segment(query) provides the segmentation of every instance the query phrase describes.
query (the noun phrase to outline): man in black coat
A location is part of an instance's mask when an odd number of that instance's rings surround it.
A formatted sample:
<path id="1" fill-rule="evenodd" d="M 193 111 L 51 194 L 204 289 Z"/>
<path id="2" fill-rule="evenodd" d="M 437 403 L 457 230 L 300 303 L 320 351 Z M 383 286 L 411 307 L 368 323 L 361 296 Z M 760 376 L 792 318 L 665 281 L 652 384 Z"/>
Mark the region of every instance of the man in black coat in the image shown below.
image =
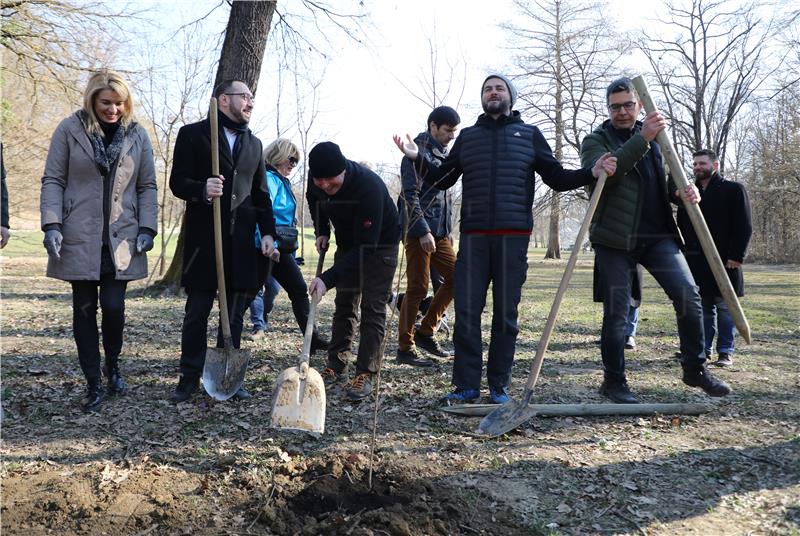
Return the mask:
<path id="1" fill-rule="evenodd" d="M 372 375 L 376 373 L 382 357 L 380 353 L 385 333 L 386 307 L 391 295 L 391 284 L 396 267 L 400 233 L 397 209 L 380 177 L 369 169 L 345 158 L 335 143 L 322 141 L 309 152 L 309 179 L 307 199 L 315 230 L 317 252 L 328 249 L 332 223 L 335 230 L 337 247 L 333 265 L 309 284 L 309 293 L 321 297 L 331 288 L 337 288 L 328 357 L 328 366 L 321 375 L 328 385 L 344 373 L 354 338 L 358 316 L 356 310 L 360 301 L 360 337 L 355 375 L 345 391 L 350 400 L 360 400 L 369 396 L 372 390 Z"/>
<path id="2" fill-rule="evenodd" d="M 752 234 L 751 209 L 747 192 L 743 185 L 726 179 L 719 174 L 719 161 L 714 150 L 703 149 L 693 153 L 693 167 L 695 182 L 701 194 L 700 208 L 735 292 L 740 297 L 744 295 L 744 284 L 741 266 Z M 695 280 L 699 287 L 702 303 L 705 338 L 705 353 L 710 360 L 713 340 L 716 334 L 718 358 L 714 365 L 723 367 L 732 365 L 735 325 L 703 252 L 699 241 L 686 211 L 680 203 L 676 219 L 686 244 L 686 258 Z"/>
<path id="3" fill-rule="evenodd" d="M 176 140 L 170 186 L 173 194 L 187 202 L 186 209 L 182 284 L 187 294 L 181 341 L 180 380 L 171 398 L 175 402 L 186 401 L 199 387 L 207 345 L 206 337 L 208 318 L 217 293 L 214 241 L 212 199 L 221 198 L 223 257 L 233 346 L 239 348 L 244 307 L 255 295 L 266 277 L 267 259 L 273 253 L 275 229 L 270 200 L 265 181 L 265 166 L 262 156 L 262 143 L 247 127 L 253 107 L 253 96 L 246 84 L 240 81 L 229 80 L 219 84 L 214 93 L 218 100 L 220 176 L 211 176 L 211 154 L 210 123 L 208 119 L 182 127 Z M 260 251 L 253 243 L 256 226 L 260 231 L 262 238 Z M 234 397 L 249 398 L 248 392 L 242 388 Z M 223 347 L 221 330 L 218 330 L 217 347 Z"/>

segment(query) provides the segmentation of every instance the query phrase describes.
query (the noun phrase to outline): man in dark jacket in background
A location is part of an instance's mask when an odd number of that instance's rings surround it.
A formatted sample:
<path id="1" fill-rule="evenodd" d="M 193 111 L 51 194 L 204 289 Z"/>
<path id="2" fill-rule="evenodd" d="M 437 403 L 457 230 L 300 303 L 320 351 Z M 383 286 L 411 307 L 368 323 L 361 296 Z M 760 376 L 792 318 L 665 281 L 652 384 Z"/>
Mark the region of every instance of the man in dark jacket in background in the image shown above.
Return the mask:
<path id="1" fill-rule="evenodd" d="M 506 403 L 518 330 L 518 306 L 527 272 L 527 250 L 533 225 L 534 171 L 541 176 L 545 184 L 558 191 L 565 191 L 587 185 L 604 170 L 611 175 L 615 170 L 615 159 L 609 155 L 598 155 L 591 169 L 565 170 L 553 156 L 550 147 L 539 129 L 523 122 L 518 112 L 512 110 L 516 97 L 516 89 L 506 77 L 494 74 L 487 77 L 482 85 L 481 100 L 484 112 L 473 126 L 462 130 L 447 158 L 438 167 L 421 153 L 408 135 L 406 144 L 396 135 L 395 142 L 408 158 L 417 162 L 418 175 L 441 190 L 449 188 L 462 176 L 461 236 L 455 274 L 455 302 L 456 324 L 454 332 L 455 357 L 453 373 L 454 391 L 443 398 L 444 403 L 466 403 L 479 398 L 482 370 L 481 314 L 485 306 L 488 287 L 492 281 L 493 301 L 492 329 L 487 366 L 490 402 Z"/>
<path id="2" fill-rule="evenodd" d="M 453 280 L 456 255 L 451 243 L 451 212 L 446 193 L 423 181 L 409 158 L 403 157 L 401 164 L 401 175 L 402 187 L 398 205 L 407 259 L 406 278 L 406 292 L 400 309 L 397 359 L 398 363 L 426 367 L 433 364 L 430 360 L 421 358 L 416 351 L 417 346 L 438 357 L 446 357 L 450 355 L 433 337 L 439 322 L 453 298 Z M 430 113 L 427 119 L 428 129 L 417 136 L 415 142 L 421 151 L 426 153 L 426 159 L 437 166 L 447 157 L 446 148 L 453 139 L 460 119 L 456 111 L 448 106 L 439 106 Z M 430 280 L 431 266 L 443 277 L 443 284 L 437 288 L 418 329 L 415 332 L 414 326 L 420 304 L 426 296 Z"/>
<path id="3" fill-rule="evenodd" d="M 358 317 L 356 310 L 360 300 L 360 338 L 355 375 L 345 391 L 350 400 L 360 400 L 370 396 L 372 389 L 372 375 L 376 373 L 382 358 L 381 352 L 386 326 L 386 307 L 391 295 L 391 284 L 396 267 L 400 232 L 397 209 L 386 186 L 378 175 L 361 165 L 345 159 L 338 145 L 331 142 L 321 142 L 309 152 L 309 175 L 307 199 L 315 230 L 317 252 L 328 249 L 332 224 L 335 230 L 337 247 L 333 265 L 312 281 L 308 293 L 321 297 L 331 288 L 337 288 L 328 357 L 328 366 L 321 375 L 328 385 L 345 372 L 355 334 Z"/>
<path id="4" fill-rule="evenodd" d="M 211 176 L 211 144 L 209 119 L 181 127 L 176 140 L 170 186 L 173 194 L 186 201 L 185 236 L 181 285 L 185 288 L 187 295 L 181 341 L 180 380 L 171 398 L 175 402 L 186 401 L 198 388 L 205 361 L 208 318 L 217 294 L 212 198 L 221 198 L 223 256 L 232 341 L 235 348 L 239 348 L 245 304 L 250 302 L 267 277 L 267 257 L 273 254 L 275 229 L 270 200 L 265 181 L 265 165 L 262 156 L 262 144 L 248 127 L 253 105 L 253 95 L 243 82 L 230 80 L 222 83 L 215 89 L 219 110 L 219 152 L 220 176 Z M 253 235 L 257 226 L 262 236 L 261 251 L 253 246 Z M 250 398 L 250 394 L 243 387 L 233 398 Z M 217 347 L 223 347 L 222 333 L 218 329 Z"/>
<path id="5" fill-rule="evenodd" d="M 605 92 L 610 117 L 582 141 L 581 160 L 585 166 L 611 150 L 618 160 L 617 174 L 609 178 L 603 191 L 590 227 L 590 239 L 594 248 L 600 288 L 603 295 L 603 322 L 600 344 L 605 377 L 599 392 L 616 403 L 638 403 L 637 399 L 628 387 L 624 359 L 625 325 L 630 304 L 632 276 L 638 263 L 647 269 L 671 299 L 676 313 L 684 384 L 701 388 L 711 396 L 726 396 L 730 391 L 729 386 L 708 373 L 705 362 L 701 301 L 694 280 L 680 248 L 680 238 L 671 209 L 668 183 L 660 148 L 655 141 L 656 135 L 666 127 L 666 122 L 657 110 L 648 114 L 642 123 L 636 120 L 643 107 L 629 77 L 612 81 Z M 690 184 L 683 193 L 688 202 L 695 204 L 700 201 L 697 189 Z"/>
<path id="6" fill-rule="evenodd" d="M 744 284 L 741 266 L 752 234 L 751 209 L 747 192 L 742 184 L 724 179 L 719 173 L 719 161 L 715 151 L 704 149 L 693 153 L 693 168 L 696 184 L 702 197 L 699 205 L 736 294 L 740 297 L 744 295 Z M 732 356 L 734 349 L 735 324 L 722 296 L 685 208 L 679 204 L 677 215 L 677 221 L 686 244 L 686 260 L 698 286 L 702 302 L 705 339 L 705 354 L 710 360 L 713 340 L 716 334 L 718 358 L 714 365 L 724 367 L 732 365 Z"/>

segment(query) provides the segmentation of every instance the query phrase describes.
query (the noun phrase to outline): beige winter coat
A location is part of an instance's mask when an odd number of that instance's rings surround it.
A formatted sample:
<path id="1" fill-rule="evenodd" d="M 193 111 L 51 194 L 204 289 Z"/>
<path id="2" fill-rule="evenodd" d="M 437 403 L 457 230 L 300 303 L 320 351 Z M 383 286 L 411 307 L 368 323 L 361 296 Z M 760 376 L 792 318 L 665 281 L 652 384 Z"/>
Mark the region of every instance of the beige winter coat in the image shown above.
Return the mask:
<path id="1" fill-rule="evenodd" d="M 60 261 L 49 257 L 47 271 L 49 277 L 65 280 L 100 280 L 100 275 L 103 222 L 103 178 L 94 161 L 92 145 L 76 113 L 62 121 L 53 134 L 43 176 L 40 205 L 42 227 L 54 223 L 61 223 L 63 238 Z M 133 124 L 124 139 L 110 192 L 109 231 L 108 244 L 116 270 L 116 279 L 129 281 L 147 276 L 147 260 L 145 254 L 136 253 L 136 240 L 141 226 L 157 231 L 157 187 L 152 146 L 146 131 L 139 124 Z"/>

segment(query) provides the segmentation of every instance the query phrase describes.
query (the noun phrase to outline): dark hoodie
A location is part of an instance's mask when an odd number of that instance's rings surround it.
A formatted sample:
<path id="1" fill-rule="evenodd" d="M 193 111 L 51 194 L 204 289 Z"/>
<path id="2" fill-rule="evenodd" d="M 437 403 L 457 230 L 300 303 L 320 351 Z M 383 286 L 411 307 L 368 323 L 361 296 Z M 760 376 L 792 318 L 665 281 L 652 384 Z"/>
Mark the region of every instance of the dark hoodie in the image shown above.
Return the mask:
<path id="1" fill-rule="evenodd" d="M 449 188 L 463 175 L 462 183 L 461 232 L 499 234 L 529 234 L 533 227 L 534 171 L 540 175 L 545 184 L 557 191 L 566 191 L 586 185 L 594 180 L 590 169 L 566 170 L 554 157 L 548 143 L 538 128 L 524 123 L 516 110 L 509 116 L 502 115 L 496 120 L 484 113 L 479 116 L 474 126 L 465 128 L 457 138 L 449 155 L 437 168 L 423 152 L 417 159 L 418 171 L 425 181 L 442 190 Z"/>
<path id="2" fill-rule="evenodd" d="M 378 175 L 353 161 L 346 160 L 344 184 L 335 195 L 329 196 L 322 190 L 315 186 L 310 175 L 308 179 L 307 200 L 317 236 L 330 236 L 330 224 L 335 228 L 337 245 L 340 256 L 331 268 L 322 273 L 320 277 L 329 289 L 335 287 L 341 276 L 361 273 L 362 257 L 374 254 L 380 246 L 396 247 L 400 239 L 400 230 L 397 210 L 385 184 Z"/>
<path id="3" fill-rule="evenodd" d="M 412 161 L 405 156 L 401 163 L 401 173 L 402 189 L 401 194 L 398 198 L 398 209 L 400 218 L 401 230 L 405 225 L 405 220 L 408 219 L 408 237 L 419 238 L 430 232 L 437 240 L 443 238 L 451 234 L 451 210 L 446 193 L 426 183 L 417 174 Z M 420 151 L 424 152 L 428 161 L 437 166 L 446 158 L 446 152 L 443 146 L 431 136 L 429 132 L 422 132 L 414 139 Z"/>

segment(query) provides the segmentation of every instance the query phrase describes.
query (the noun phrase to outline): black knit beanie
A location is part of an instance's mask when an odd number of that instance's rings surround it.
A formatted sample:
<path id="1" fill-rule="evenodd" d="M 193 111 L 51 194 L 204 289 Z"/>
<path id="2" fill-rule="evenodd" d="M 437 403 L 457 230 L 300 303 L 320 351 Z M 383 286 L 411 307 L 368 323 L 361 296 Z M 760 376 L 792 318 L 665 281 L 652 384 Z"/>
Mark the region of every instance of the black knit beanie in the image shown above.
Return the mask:
<path id="1" fill-rule="evenodd" d="M 308 161 L 310 173 L 313 178 L 328 178 L 338 176 L 345 168 L 347 162 L 338 145 L 332 142 L 321 142 L 314 147 L 309 154 Z"/>
<path id="2" fill-rule="evenodd" d="M 495 73 L 491 74 L 485 78 L 481 86 L 481 99 L 483 94 L 483 89 L 487 81 L 492 78 L 496 78 L 500 79 L 505 82 L 509 92 L 510 96 L 510 107 L 512 110 L 517 98 L 517 90 L 513 83 L 505 75 Z"/>

